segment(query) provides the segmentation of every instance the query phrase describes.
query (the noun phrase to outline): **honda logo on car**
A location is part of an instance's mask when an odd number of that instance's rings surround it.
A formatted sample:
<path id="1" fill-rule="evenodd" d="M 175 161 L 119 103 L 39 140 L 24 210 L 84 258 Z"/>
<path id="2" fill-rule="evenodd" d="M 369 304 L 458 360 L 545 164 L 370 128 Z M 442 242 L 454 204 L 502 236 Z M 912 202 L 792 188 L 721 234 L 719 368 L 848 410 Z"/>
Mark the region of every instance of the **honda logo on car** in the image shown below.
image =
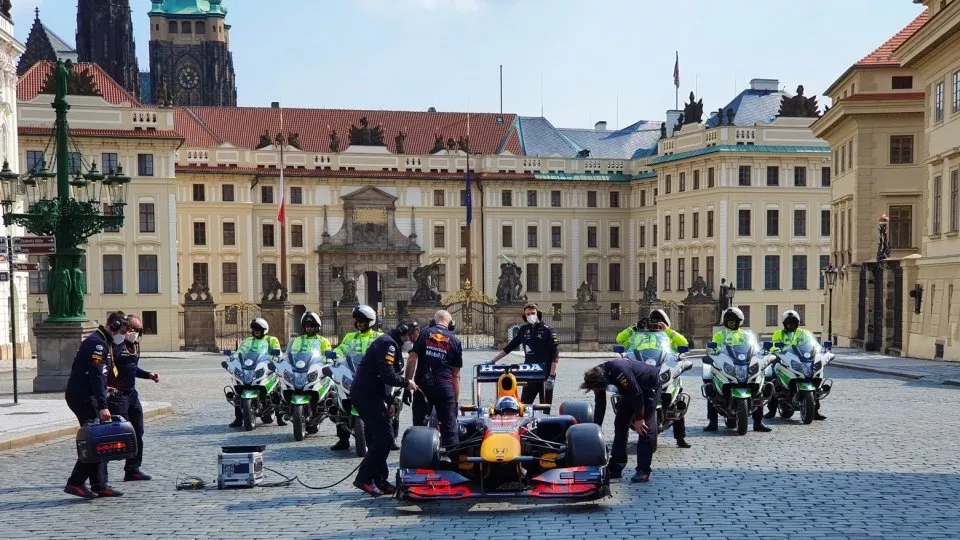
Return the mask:
<path id="1" fill-rule="evenodd" d="M 543 366 L 536 364 L 520 364 L 517 369 L 512 370 L 519 373 L 542 373 L 544 370 Z M 488 372 L 500 373 L 505 371 L 504 367 L 493 365 L 480 365 L 480 372 Z"/>

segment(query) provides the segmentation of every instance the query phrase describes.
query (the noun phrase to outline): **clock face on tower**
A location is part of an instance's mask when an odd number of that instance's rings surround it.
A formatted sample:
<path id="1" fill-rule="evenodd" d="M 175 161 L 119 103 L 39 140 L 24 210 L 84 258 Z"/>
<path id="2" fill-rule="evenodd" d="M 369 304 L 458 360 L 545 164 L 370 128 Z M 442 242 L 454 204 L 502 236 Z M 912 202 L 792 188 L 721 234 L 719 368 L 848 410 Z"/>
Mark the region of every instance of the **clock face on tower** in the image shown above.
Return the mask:
<path id="1" fill-rule="evenodd" d="M 193 67 L 187 66 L 180 69 L 178 75 L 178 83 L 180 87 L 187 89 L 193 89 L 199 84 L 199 75 Z"/>

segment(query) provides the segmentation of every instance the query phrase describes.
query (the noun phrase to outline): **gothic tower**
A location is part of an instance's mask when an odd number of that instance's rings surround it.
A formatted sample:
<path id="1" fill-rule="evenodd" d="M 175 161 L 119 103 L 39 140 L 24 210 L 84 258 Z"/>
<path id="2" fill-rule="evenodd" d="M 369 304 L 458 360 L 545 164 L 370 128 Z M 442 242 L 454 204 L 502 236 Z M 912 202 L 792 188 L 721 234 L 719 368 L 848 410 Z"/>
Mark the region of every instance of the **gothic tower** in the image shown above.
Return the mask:
<path id="1" fill-rule="evenodd" d="M 225 23 L 226 10 L 220 0 L 152 0 L 152 7 L 149 13 L 150 25 L 150 70 L 153 102 L 157 102 L 158 91 L 171 98 L 174 105 L 191 106 L 236 106 L 237 95 L 232 55 L 229 49 L 229 25 Z"/>
<path id="2" fill-rule="evenodd" d="M 136 55 L 131 15 L 130 0 L 78 0 L 77 29 L 76 38 L 79 61 L 95 63 L 105 70 L 111 77 L 134 96 L 139 95 L 139 72 Z"/>

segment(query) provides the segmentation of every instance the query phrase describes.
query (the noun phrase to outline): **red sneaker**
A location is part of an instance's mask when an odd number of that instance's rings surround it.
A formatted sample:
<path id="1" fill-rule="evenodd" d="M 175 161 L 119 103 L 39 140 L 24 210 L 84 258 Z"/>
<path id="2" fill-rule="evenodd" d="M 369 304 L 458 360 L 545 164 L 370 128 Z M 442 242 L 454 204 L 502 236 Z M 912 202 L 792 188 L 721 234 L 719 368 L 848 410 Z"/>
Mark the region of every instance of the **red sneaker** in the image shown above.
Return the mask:
<path id="1" fill-rule="evenodd" d="M 395 486 L 386 481 L 381 483 L 377 483 L 377 486 L 384 495 L 393 495 L 397 492 Z"/>
<path id="2" fill-rule="evenodd" d="M 94 490 L 98 497 L 119 497 L 123 496 L 123 492 L 109 486 L 103 486 L 105 487 L 100 487 Z"/>
<path id="3" fill-rule="evenodd" d="M 78 486 L 67 484 L 63 491 L 68 494 L 86 499 L 93 499 L 98 498 L 96 494 L 88 489 L 84 486 Z"/>
<path id="4" fill-rule="evenodd" d="M 353 483 L 354 487 L 355 487 L 374 497 L 378 497 L 384 494 L 375 484 L 371 483 L 363 483 L 356 479 Z"/>

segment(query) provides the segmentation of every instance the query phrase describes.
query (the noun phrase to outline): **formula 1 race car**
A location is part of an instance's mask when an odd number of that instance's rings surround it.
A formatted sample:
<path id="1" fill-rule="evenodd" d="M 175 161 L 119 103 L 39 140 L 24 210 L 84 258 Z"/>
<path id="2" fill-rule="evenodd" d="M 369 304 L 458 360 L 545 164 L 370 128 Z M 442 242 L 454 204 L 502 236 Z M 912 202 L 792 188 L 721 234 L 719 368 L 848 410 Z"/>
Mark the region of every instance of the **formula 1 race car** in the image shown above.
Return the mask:
<path id="1" fill-rule="evenodd" d="M 459 444 L 441 449 L 439 433 L 435 426 L 410 427 L 404 434 L 401 444 L 396 496 L 402 499 L 416 500 L 514 497 L 598 499 L 610 494 L 606 445 L 599 426 L 593 423 L 593 405 L 587 402 L 575 401 L 562 403 L 558 416 L 550 416 L 550 405 L 524 405 L 519 400 L 518 383 L 545 381 L 546 374 L 541 366 L 533 364 L 501 366 L 483 364 L 476 366 L 474 381 L 474 405 L 461 406 L 458 418 Z M 480 383 L 497 383 L 497 398 L 494 405 L 485 407 L 480 404 Z"/>

